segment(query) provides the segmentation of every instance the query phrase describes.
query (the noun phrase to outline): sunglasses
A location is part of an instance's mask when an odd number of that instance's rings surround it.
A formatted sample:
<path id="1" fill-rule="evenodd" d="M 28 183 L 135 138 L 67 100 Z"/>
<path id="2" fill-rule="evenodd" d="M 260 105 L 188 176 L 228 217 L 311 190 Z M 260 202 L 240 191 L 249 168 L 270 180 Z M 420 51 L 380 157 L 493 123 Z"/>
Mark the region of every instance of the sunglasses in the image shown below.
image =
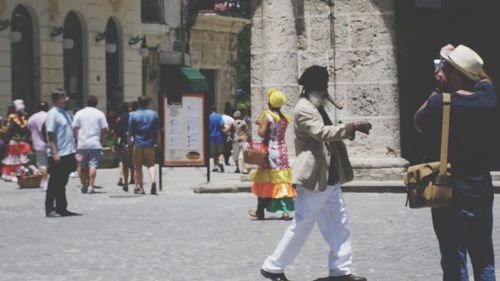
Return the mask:
<path id="1" fill-rule="evenodd" d="M 438 72 L 442 70 L 444 66 L 445 62 L 445 60 L 440 58 L 441 59 L 435 59 L 433 60 L 435 71 Z"/>

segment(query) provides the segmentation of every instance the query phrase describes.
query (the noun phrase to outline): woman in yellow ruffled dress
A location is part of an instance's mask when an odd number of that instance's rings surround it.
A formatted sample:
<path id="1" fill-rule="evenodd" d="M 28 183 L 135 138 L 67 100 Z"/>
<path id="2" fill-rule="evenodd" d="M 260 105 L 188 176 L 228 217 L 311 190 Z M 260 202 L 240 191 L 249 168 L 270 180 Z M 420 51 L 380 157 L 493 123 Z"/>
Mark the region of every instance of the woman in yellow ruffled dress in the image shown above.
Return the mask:
<path id="1" fill-rule="evenodd" d="M 282 113 L 280 109 L 286 101 L 286 97 L 284 93 L 276 89 L 272 88 L 267 91 L 269 107 L 269 109 L 263 112 L 259 120 L 259 127 L 258 134 L 263 138 L 263 142 L 268 148 L 268 155 L 259 167 L 254 175 L 253 180 L 252 192 L 258 197 L 258 201 L 257 210 L 249 211 L 249 215 L 260 220 L 265 219 L 264 210 L 275 213 L 282 214 L 282 219 L 290 219 L 289 212 L 294 211 L 294 199 L 297 193 L 291 184 L 291 170 L 288 160 L 287 148 L 285 142 L 285 134 L 287 126 L 290 122 L 290 118 Z"/>

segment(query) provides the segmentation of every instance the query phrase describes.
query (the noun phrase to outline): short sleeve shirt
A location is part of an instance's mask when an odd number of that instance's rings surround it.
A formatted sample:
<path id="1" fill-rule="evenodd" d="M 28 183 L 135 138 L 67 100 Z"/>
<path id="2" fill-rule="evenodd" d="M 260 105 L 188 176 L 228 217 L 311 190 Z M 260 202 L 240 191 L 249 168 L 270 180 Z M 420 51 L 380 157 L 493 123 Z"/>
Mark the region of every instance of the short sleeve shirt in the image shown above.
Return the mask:
<path id="1" fill-rule="evenodd" d="M 31 116 L 28 120 L 28 128 L 31 132 L 31 136 L 33 144 L 33 148 L 36 150 L 45 150 L 47 149 L 47 145 L 45 141 L 46 138 L 43 136 L 42 129 L 43 125 L 45 122 L 47 118 L 48 113 L 44 111 L 41 111 Z"/>
<path id="2" fill-rule="evenodd" d="M 220 128 L 224 126 L 224 122 L 221 114 L 217 113 L 216 114 L 212 114 L 209 116 L 210 128 L 209 127 L 210 133 L 210 143 L 215 144 L 222 144 L 223 142 L 223 134 Z"/>
<path id="3" fill-rule="evenodd" d="M 75 153 L 76 150 L 72 127 L 72 119 L 70 113 L 55 105 L 47 114 L 46 125 L 46 129 L 47 133 L 53 133 L 54 137 L 55 144 L 58 151 L 58 155 L 62 157 L 68 155 Z M 50 146 L 48 150 L 48 155 L 52 157 L 51 153 Z"/>
<path id="4" fill-rule="evenodd" d="M 140 108 L 132 114 L 130 114 L 129 121 L 128 131 L 134 142 L 134 146 L 143 148 L 152 147 L 155 145 L 157 135 L 160 131 L 160 127 L 158 115 L 152 110 L 144 108 Z"/>
<path id="5" fill-rule="evenodd" d="M 78 129 L 78 136 L 77 149 L 102 149 L 101 138 L 102 130 L 108 128 L 108 124 L 105 116 L 103 112 L 94 107 L 89 106 L 80 110 L 75 114 L 72 126 L 74 129 Z"/>

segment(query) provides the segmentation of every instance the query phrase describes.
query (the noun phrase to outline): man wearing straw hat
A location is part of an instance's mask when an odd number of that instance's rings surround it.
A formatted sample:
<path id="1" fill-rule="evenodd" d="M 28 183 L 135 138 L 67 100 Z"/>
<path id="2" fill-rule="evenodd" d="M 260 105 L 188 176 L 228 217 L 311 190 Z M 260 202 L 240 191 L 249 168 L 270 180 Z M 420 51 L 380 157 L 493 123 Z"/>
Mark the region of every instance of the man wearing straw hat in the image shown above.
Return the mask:
<path id="1" fill-rule="evenodd" d="M 453 191 L 452 204 L 446 207 L 432 209 L 433 226 L 440 246 L 443 281 L 462 281 L 469 280 L 467 269 L 467 253 L 470 256 L 474 273 L 474 280 L 490 281 L 495 279 L 494 253 L 492 239 L 493 212 L 493 189 L 488 160 L 494 148 L 492 131 L 499 125 L 493 123 L 496 105 L 496 96 L 493 85 L 482 68 L 483 60 L 474 50 L 462 45 L 457 46 L 447 45 L 440 50 L 441 59 L 437 65 L 435 74 L 437 82 L 442 85 L 442 91 L 432 93 L 428 100 L 424 102 L 415 115 L 414 120 L 417 131 L 425 134 L 429 140 L 429 147 L 426 161 L 439 161 L 439 156 L 443 101 L 443 92 L 451 93 L 450 137 L 448 149 L 451 168 L 451 184 Z"/>
<path id="2" fill-rule="evenodd" d="M 352 254 L 349 230 L 347 226 L 347 213 L 343 199 L 340 185 L 353 179 L 353 174 L 343 139 L 353 139 L 356 131 L 368 134 L 371 126 L 368 122 L 360 121 L 347 124 L 333 125 L 324 108 L 326 101 L 331 99 L 327 93 L 329 77 L 326 67 L 312 66 L 304 71 L 298 83 L 303 86 L 303 92 L 293 112 L 296 157 L 292 172 L 292 184 L 296 187 L 297 195 L 295 202 L 295 216 L 292 224 L 285 233 L 273 254 L 266 259 L 261 269 L 261 273 L 264 277 L 276 281 L 287 281 L 284 271 L 287 266 L 292 263 L 307 239 L 316 223 L 318 224 L 320 231 L 330 248 L 329 263 L 329 276 L 321 280 L 336 281 L 366 281 L 366 278 L 357 276 L 351 273 Z"/>

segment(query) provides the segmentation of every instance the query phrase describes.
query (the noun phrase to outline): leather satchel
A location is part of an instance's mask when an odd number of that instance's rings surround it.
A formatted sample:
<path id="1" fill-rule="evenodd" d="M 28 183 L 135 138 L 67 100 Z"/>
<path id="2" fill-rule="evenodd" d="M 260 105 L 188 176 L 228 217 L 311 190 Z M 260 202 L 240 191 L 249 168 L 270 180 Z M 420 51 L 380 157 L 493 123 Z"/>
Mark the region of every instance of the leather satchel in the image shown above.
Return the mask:
<path id="1" fill-rule="evenodd" d="M 440 156 L 440 161 L 427 163 L 411 166 L 407 170 L 407 172 L 404 178 L 404 183 L 407 187 L 407 200 L 406 205 L 412 208 L 435 207 L 442 207 L 450 205 L 452 201 L 452 193 L 450 167 L 448 163 L 448 153 L 449 131 L 450 115 L 451 95 L 448 93 L 443 93 L 443 113 L 441 141 Z"/>

